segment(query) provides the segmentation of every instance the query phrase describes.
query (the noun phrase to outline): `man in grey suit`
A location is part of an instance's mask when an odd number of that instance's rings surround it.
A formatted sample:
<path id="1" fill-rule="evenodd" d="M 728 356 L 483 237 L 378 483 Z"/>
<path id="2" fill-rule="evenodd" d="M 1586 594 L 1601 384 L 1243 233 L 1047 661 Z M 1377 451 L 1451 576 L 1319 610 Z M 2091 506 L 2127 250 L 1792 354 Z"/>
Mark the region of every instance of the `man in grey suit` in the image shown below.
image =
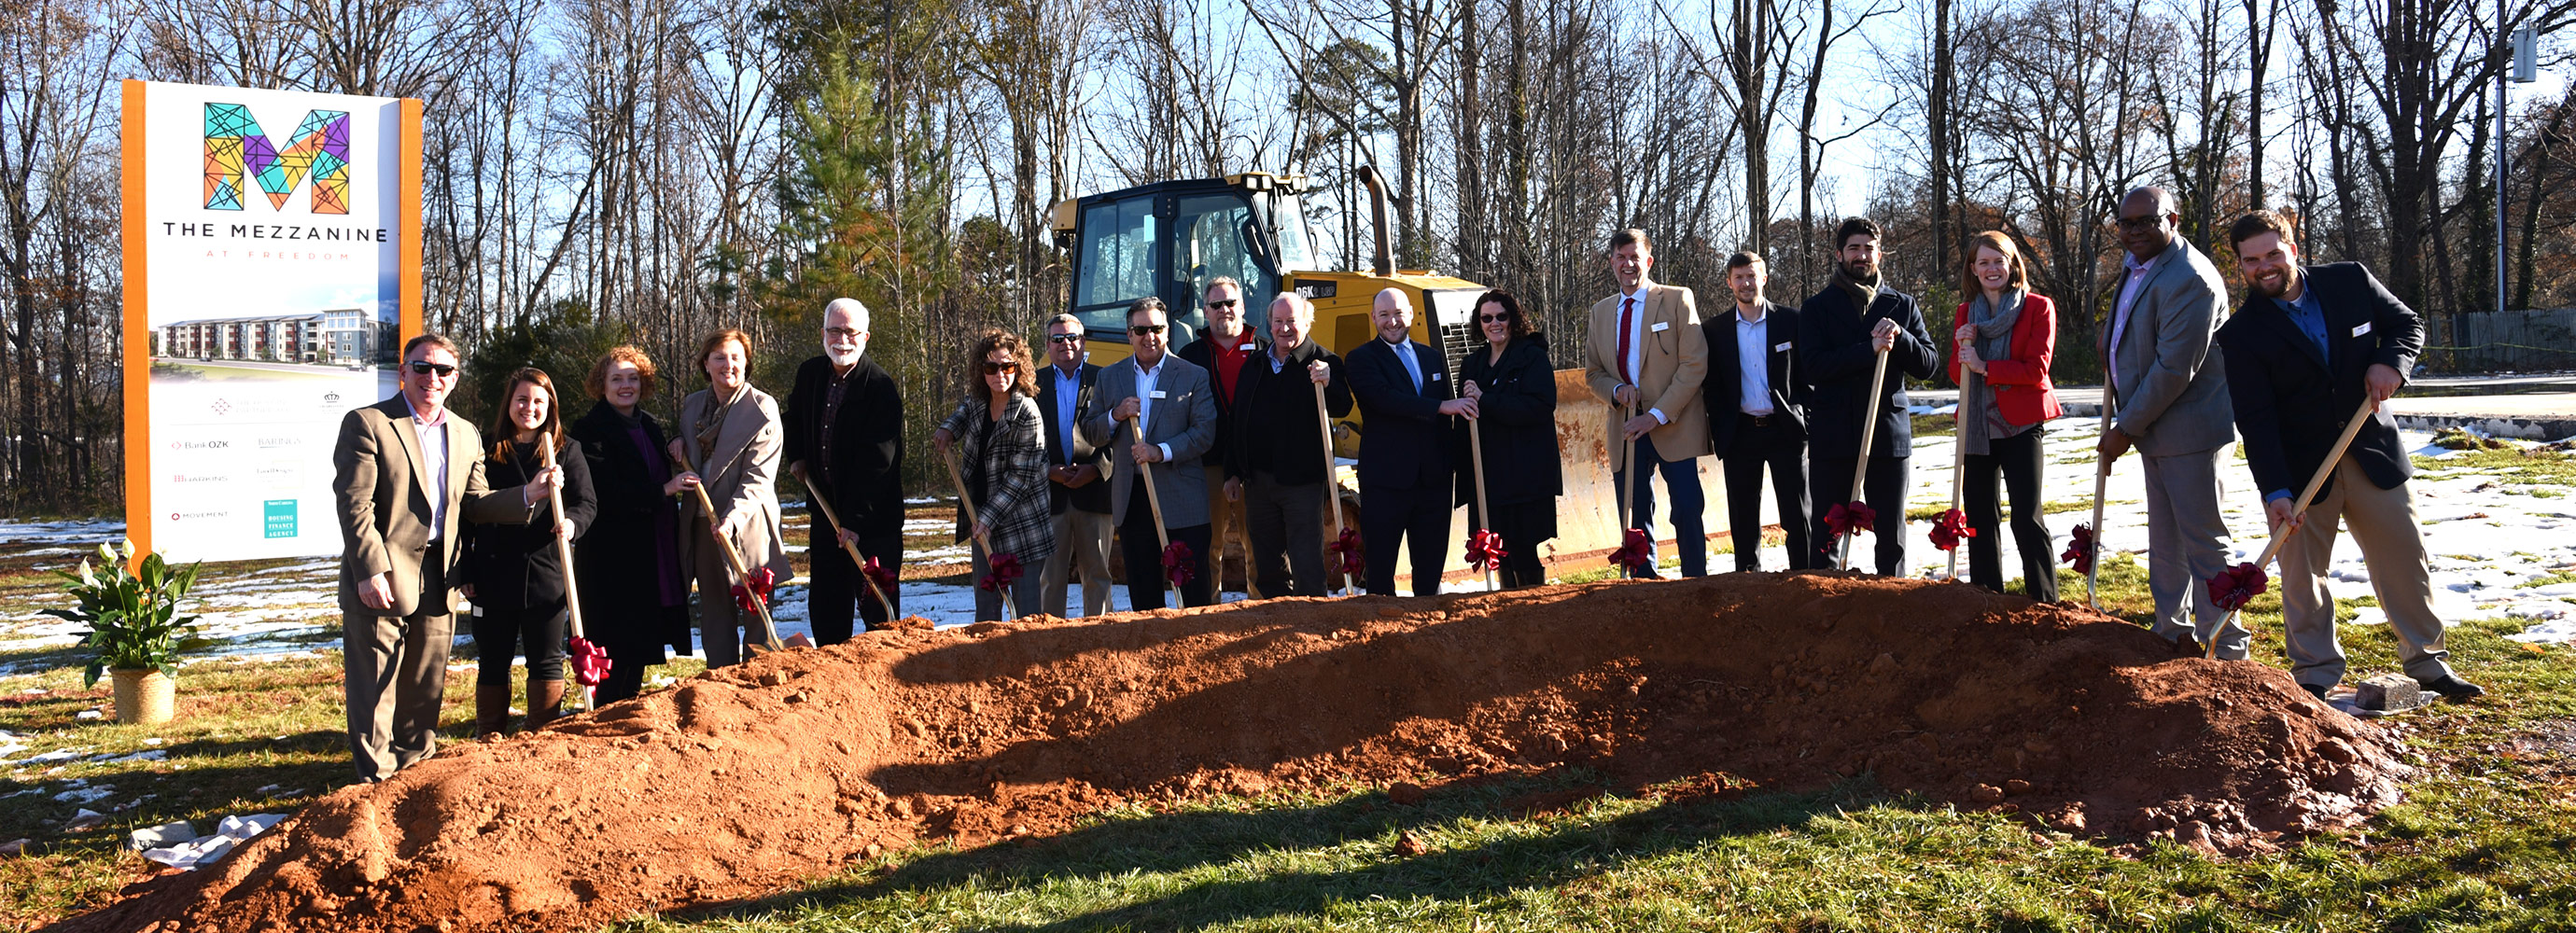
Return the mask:
<path id="1" fill-rule="evenodd" d="M 349 740 L 359 780 L 378 782 L 432 754 L 453 634 L 460 522 L 524 524 L 561 482 L 561 467 L 547 467 L 525 486 L 495 491 L 487 488 L 480 432 L 443 404 L 457 383 L 458 353 L 448 338 L 426 333 L 406 343 L 399 375 L 401 393 L 382 402 L 348 412 L 335 447 L 333 489 L 344 542 L 340 581 Z"/>
<path id="2" fill-rule="evenodd" d="M 1119 458 L 1138 465 L 1152 464 L 1153 495 L 1158 498 L 1170 540 L 1188 545 L 1194 565 L 1191 581 L 1181 586 L 1185 606 L 1209 605 L 1215 601 L 1208 559 L 1210 520 L 1201 460 L 1217 438 L 1217 410 L 1208 371 L 1167 352 L 1170 327 L 1165 305 L 1150 296 L 1132 304 L 1127 315 L 1131 357 L 1099 372 L 1096 398 L 1121 400 L 1084 418 L 1082 431 L 1091 444 L 1111 448 Z M 1166 584 L 1155 517 L 1148 503 L 1143 466 L 1130 470 L 1120 465 L 1129 478 L 1112 483 L 1112 520 L 1119 530 L 1131 609 L 1140 611 L 1164 608 Z M 1127 430 L 1126 447 L 1115 446 Z"/>
<path id="3" fill-rule="evenodd" d="M 2214 263 L 2178 234 L 2179 212 L 2170 192 L 2156 186 L 2131 190 L 2120 202 L 2117 225 L 2126 254 L 2111 320 L 2097 345 L 2108 364 L 2115 419 L 2098 444 L 2101 455 L 2114 461 L 2134 446 L 2144 461 L 2148 513 L 2149 581 L 2155 604 L 2153 632 L 2194 654 L 2215 638 L 2219 659 L 2247 658 L 2248 636 L 2211 598 L 2204 583 L 2228 566 L 2218 469 L 2234 436 L 2232 411 L 2220 352 L 2212 338 L 2222 320 L 2227 290 Z"/>

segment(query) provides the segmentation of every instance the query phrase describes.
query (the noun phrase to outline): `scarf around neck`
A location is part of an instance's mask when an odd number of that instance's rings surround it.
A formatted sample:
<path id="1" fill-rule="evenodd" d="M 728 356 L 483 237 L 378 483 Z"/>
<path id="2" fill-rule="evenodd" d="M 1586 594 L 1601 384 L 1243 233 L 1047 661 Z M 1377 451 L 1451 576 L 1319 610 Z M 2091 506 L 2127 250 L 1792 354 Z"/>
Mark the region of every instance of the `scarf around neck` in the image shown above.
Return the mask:
<path id="1" fill-rule="evenodd" d="M 712 456 L 724 425 L 732 408 L 748 395 L 749 386 L 747 381 L 729 397 L 723 399 L 714 406 L 696 432 L 696 439 L 699 449 L 699 469 L 712 467 L 707 462 Z M 713 388 L 709 390 L 712 399 Z"/>
<path id="2" fill-rule="evenodd" d="M 1847 293 L 1854 303 L 1856 311 L 1865 319 L 1874 301 L 1882 278 L 1875 274 L 1865 281 L 1851 277 L 1845 264 L 1836 262 L 1832 282 Z"/>
<path id="3" fill-rule="evenodd" d="M 1995 307 L 1981 290 L 1970 301 L 1969 320 L 1976 328 L 1975 346 L 1980 360 L 2009 359 L 2011 348 L 2011 333 L 2025 304 L 2025 290 L 2014 288 L 2003 291 L 2000 308 Z M 1960 436 L 1971 454 L 1986 454 L 1986 442 L 1995 436 L 1994 431 L 2009 424 L 1997 424 L 2001 419 L 1985 377 L 1972 370 L 1965 370 L 1959 408 Z"/>

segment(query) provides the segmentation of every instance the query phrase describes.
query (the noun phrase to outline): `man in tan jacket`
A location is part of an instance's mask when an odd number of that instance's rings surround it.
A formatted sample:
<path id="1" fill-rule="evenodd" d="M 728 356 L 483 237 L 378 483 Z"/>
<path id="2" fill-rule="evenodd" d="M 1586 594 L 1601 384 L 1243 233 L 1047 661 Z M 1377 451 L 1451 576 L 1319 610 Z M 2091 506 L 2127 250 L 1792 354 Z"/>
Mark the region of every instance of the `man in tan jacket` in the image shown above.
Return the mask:
<path id="1" fill-rule="evenodd" d="M 527 486 L 495 491 L 487 488 L 480 432 L 444 406 L 457 381 L 458 351 L 447 338 L 427 333 L 405 344 L 398 396 L 348 413 L 334 449 L 334 491 L 344 542 L 340 581 L 349 738 L 359 779 L 378 782 L 432 754 L 453 633 L 460 522 L 525 524 L 561 482 L 560 466 L 545 469 Z"/>
<path id="2" fill-rule="evenodd" d="M 1631 228 L 1614 233 L 1609 245 L 1609 265 L 1621 292 L 1597 302 L 1590 311 L 1585 357 L 1586 378 L 1596 395 L 1611 405 L 1610 454 L 1614 486 L 1626 488 L 1626 441 L 1633 439 L 1639 464 L 1662 475 L 1672 500 L 1671 517 L 1683 575 L 1697 577 L 1706 573 L 1707 550 L 1703 516 L 1705 495 L 1698 481 L 1696 458 L 1711 453 L 1701 389 L 1708 368 L 1706 344 L 1690 289 L 1652 282 L 1652 243 L 1644 231 Z M 1654 500 L 1650 475 L 1640 475 L 1623 513 L 1624 526 L 1651 528 Z M 1650 578 L 1657 575 L 1650 567 L 1637 575 Z"/>

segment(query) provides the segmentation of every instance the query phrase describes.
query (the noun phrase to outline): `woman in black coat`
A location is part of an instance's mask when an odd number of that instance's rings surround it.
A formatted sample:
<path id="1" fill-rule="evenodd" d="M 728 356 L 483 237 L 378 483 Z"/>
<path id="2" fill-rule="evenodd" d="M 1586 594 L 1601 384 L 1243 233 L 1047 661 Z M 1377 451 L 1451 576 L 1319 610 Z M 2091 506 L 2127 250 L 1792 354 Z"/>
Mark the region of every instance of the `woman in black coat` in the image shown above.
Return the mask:
<path id="1" fill-rule="evenodd" d="M 552 448 L 564 472 L 560 495 L 565 524 L 557 527 L 549 509 L 539 511 L 525 524 L 466 525 L 464 568 L 467 595 L 477 608 L 470 627 L 480 658 L 475 693 L 477 736 L 492 737 L 507 731 L 510 694 L 510 659 L 524 649 L 528 667 L 526 728 L 535 729 L 557 717 L 565 688 L 563 667 L 568 609 L 558 538 L 570 538 L 589 526 L 596 501 L 584 459 L 573 454 L 561 424 L 558 397 L 549 375 L 535 368 L 520 368 L 506 380 L 502 408 L 486 433 L 485 470 L 488 480 L 523 486 L 546 467 L 544 448 Z"/>
<path id="2" fill-rule="evenodd" d="M 1561 471 L 1554 418 L 1557 401 L 1555 377 L 1543 335 L 1535 331 L 1514 295 L 1498 289 L 1485 292 L 1476 303 L 1477 322 L 1488 346 L 1469 352 L 1459 365 L 1460 394 L 1477 400 L 1487 495 L 1493 514 L 1490 524 L 1475 516 L 1475 479 L 1471 457 L 1459 457 L 1458 501 L 1471 509 L 1471 524 L 1486 525 L 1502 537 L 1506 554 L 1500 566 L 1500 584 L 1507 589 L 1534 586 L 1546 582 L 1537 548 L 1556 535 L 1556 498 L 1561 492 Z"/>
<path id="3" fill-rule="evenodd" d="M 581 579 L 599 584 L 585 587 L 582 595 L 587 637 L 608 652 L 612 667 L 595 695 L 600 705 L 632 697 L 641 691 L 645 667 L 667 663 L 666 645 L 687 654 L 692 645 L 686 578 L 679 560 L 677 496 L 698 484 L 696 475 L 667 461 L 667 434 L 643 404 L 655 384 L 655 366 L 643 352 L 629 345 L 612 349 L 593 369 L 585 386 L 598 401 L 571 429 L 598 492 L 597 514 L 574 558 Z"/>

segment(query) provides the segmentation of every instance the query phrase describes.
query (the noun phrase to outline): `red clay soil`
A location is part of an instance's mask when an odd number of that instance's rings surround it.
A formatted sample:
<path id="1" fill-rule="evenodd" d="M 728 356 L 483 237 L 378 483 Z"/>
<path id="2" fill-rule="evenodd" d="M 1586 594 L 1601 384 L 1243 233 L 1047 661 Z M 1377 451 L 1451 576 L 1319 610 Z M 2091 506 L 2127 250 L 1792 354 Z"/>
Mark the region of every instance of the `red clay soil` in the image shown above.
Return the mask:
<path id="1" fill-rule="evenodd" d="M 138 882 L 124 901 L 57 927 L 68 931 L 576 930 L 654 911 L 750 897 L 790 887 L 880 847 L 951 837 L 963 844 L 1060 831 L 1109 803 L 1346 782 L 1438 781 L 1583 764 L 1632 789 L 1656 785 L 1809 788 L 1868 771 L 1883 785 L 2109 839 L 2171 838 L 2214 852 L 2240 853 L 2358 819 L 2398 798 L 2397 741 L 2322 705 L 2271 666 L 2180 658 L 2148 632 L 2107 617 L 1955 585 L 1816 575 L 1739 574 L 1685 581 L 1564 586 L 1486 596 L 1275 601 L 1082 623 L 1051 620 L 872 633 L 842 646 L 774 654 L 511 741 L 454 747 L 380 785 L 342 788 L 205 871 Z"/>

